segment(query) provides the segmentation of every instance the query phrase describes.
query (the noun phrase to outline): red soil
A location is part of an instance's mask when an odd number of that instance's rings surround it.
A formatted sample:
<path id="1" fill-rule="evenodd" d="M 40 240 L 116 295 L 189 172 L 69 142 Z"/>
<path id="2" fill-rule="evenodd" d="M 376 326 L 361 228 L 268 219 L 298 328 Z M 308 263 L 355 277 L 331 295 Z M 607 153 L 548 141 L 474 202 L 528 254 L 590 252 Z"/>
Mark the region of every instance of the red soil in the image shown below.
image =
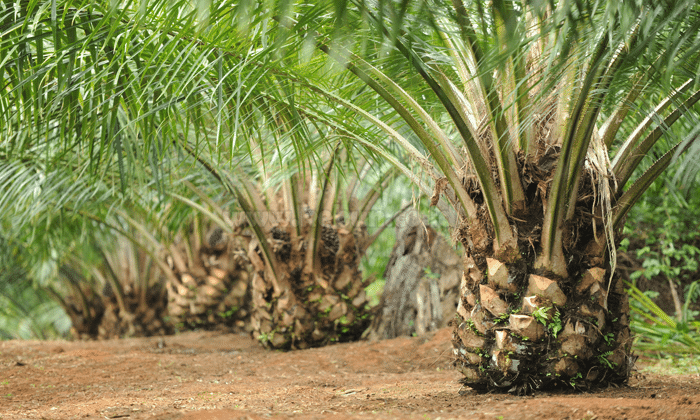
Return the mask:
<path id="1" fill-rule="evenodd" d="M 636 374 L 630 381 L 630 387 L 612 388 L 586 394 L 560 393 L 539 393 L 533 396 L 480 395 L 459 387 L 460 374 L 451 367 L 450 329 L 445 329 L 428 336 L 334 345 L 323 348 L 283 353 L 264 350 L 248 336 L 207 332 L 192 332 L 175 336 L 90 342 L 46 341 L 0 341 L 0 419 L 264 419 L 399 419 L 588 419 L 700 419 L 700 375 L 670 376 Z"/>

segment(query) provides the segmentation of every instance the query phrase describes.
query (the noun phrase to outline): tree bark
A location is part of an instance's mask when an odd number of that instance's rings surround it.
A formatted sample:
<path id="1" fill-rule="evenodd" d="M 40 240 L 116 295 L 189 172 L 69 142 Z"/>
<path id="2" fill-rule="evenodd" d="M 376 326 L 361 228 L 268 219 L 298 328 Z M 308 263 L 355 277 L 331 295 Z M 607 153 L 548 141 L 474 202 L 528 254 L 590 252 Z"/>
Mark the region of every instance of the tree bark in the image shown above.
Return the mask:
<path id="1" fill-rule="evenodd" d="M 458 318 L 453 335 L 455 366 L 464 376 L 462 383 L 478 391 L 508 392 L 521 394 L 548 388 L 573 388 L 582 390 L 627 382 L 635 358 L 631 353 L 629 318 L 629 299 L 618 274 L 611 278 L 602 217 L 595 207 L 593 180 L 596 175 L 589 173 L 583 178 L 573 220 L 561 227 L 567 264 L 565 277 L 537 268 L 536 261 L 540 252 L 544 209 L 547 197 L 540 194 L 551 180 L 552 173 L 540 169 L 546 167 L 541 160 L 524 168 L 532 175 L 526 184 L 529 206 L 525 209 L 527 213 L 511 220 L 512 230 L 518 234 L 518 253 L 504 256 L 497 253 L 492 246 L 475 246 L 471 233 L 476 226 L 487 232 L 493 230 L 490 221 L 483 219 L 457 230 L 465 249 L 464 272 L 460 288 L 460 300 L 457 308 Z"/>
<path id="2" fill-rule="evenodd" d="M 454 317 L 459 294 L 459 280 L 462 274 L 462 267 L 460 259 L 450 244 L 432 228 L 424 224 L 414 209 L 408 212 L 397 220 L 396 235 L 396 242 L 384 274 L 386 281 L 380 304 L 367 337 L 371 339 L 382 339 L 423 334 L 443 327 Z"/>

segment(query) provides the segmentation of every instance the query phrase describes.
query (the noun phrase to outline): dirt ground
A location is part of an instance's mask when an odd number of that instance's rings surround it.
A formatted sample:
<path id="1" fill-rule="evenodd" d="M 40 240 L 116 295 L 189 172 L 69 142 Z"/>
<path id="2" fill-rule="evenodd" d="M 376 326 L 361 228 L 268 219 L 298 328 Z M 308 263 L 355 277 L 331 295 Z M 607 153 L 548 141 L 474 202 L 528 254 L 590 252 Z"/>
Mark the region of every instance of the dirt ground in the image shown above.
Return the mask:
<path id="1" fill-rule="evenodd" d="M 90 342 L 46 341 L 0 341 L 0 419 L 157 419 L 161 420 L 230 419 L 450 419 L 700 419 L 700 375 L 668 376 L 635 374 L 628 387 L 608 389 L 589 394 L 543 393 L 525 397 L 476 393 L 459 385 L 460 374 L 451 368 L 450 330 L 445 329 L 426 336 L 381 341 L 340 344 L 323 348 L 283 353 L 264 350 L 247 335 L 209 332 L 190 332 L 175 336 Z"/>

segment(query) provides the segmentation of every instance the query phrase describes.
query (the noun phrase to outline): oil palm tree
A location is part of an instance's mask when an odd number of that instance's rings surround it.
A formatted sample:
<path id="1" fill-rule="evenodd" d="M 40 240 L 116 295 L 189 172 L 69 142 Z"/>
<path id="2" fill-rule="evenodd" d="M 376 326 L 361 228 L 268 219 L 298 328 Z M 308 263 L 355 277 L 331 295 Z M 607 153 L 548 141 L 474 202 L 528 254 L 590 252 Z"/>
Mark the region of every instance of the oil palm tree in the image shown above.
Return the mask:
<path id="1" fill-rule="evenodd" d="M 457 367 L 464 373 L 464 383 L 476 389 L 521 392 L 555 386 L 586 388 L 627 381 L 632 364 L 628 298 L 621 281 L 614 276 L 616 236 L 629 209 L 656 177 L 697 139 L 698 66 L 696 28 L 700 23 L 698 6 L 692 2 L 671 2 L 663 9 L 650 4 L 615 6 L 600 2 L 532 4 L 518 2 L 409 4 L 351 2 L 338 15 L 316 7 L 276 19 L 291 40 L 288 47 L 309 45 L 318 52 L 307 64 L 326 55 L 332 81 L 324 83 L 308 79 L 297 82 L 313 94 L 297 102 L 298 112 L 306 118 L 344 132 L 353 142 L 386 158 L 433 197 L 434 204 L 450 203 L 445 215 L 456 221 L 455 228 L 465 250 L 465 270 L 453 341 Z M 661 151 L 653 147 L 663 135 L 677 139 L 670 148 Z M 394 158 L 392 147 L 410 155 L 415 167 Z M 431 190 L 422 184 L 418 173 L 427 173 L 435 181 Z M 324 101 L 333 112 L 317 112 L 317 101 Z"/>
<path id="2" fill-rule="evenodd" d="M 224 328 L 240 331 L 250 331 L 249 313 L 250 309 L 250 265 L 243 238 L 211 222 L 205 223 L 203 217 L 195 215 L 192 220 L 172 230 L 170 241 L 170 246 L 157 245 L 165 257 L 167 265 L 166 278 L 168 297 L 168 316 L 175 329 Z M 229 230 L 233 227 L 229 224 L 224 226 Z"/>
<path id="3" fill-rule="evenodd" d="M 76 338 L 115 338 L 141 336 L 164 335 L 173 331 L 173 327 L 168 323 L 166 289 L 163 275 L 155 256 L 123 235 L 97 235 L 90 243 L 90 250 L 84 253 L 79 250 L 62 261 L 58 269 L 58 280 L 49 281 L 54 299 L 58 301 L 72 320 L 71 334 Z"/>
<path id="4" fill-rule="evenodd" d="M 612 4 L 604 2 L 456 2 L 388 3 L 352 2 L 337 19 L 363 35 L 355 46 L 336 25 L 310 25 L 304 17 L 279 21 L 301 38 L 312 38 L 316 48 L 342 69 L 343 88 L 309 87 L 313 92 L 346 111 L 333 116 L 312 114 L 315 119 L 355 134 L 368 125 L 401 146 L 434 180 L 433 203 L 448 202 L 457 215 L 456 232 L 465 249 L 465 269 L 453 341 L 457 367 L 464 375 L 464 383 L 476 389 L 521 392 L 555 386 L 582 388 L 627 381 L 634 359 L 631 353 L 628 297 L 619 278 L 614 275 L 616 238 L 627 212 L 655 178 L 699 137 L 696 103 L 700 100 L 696 28 L 700 25 L 700 10 L 694 2 L 671 2 L 663 8 L 648 4 Z M 368 90 L 350 99 L 349 74 Z M 662 136 L 675 136 L 674 146 L 660 151 L 653 147 Z M 381 147 L 363 131 L 354 139 L 372 150 Z M 644 163 L 647 156 L 659 158 L 652 163 Z M 399 164 L 409 177 L 415 174 Z"/>
<path id="5" fill-rule="evenodd" d="M 185 150 L 184 155 L 203 156 L 232 173 L 230 154 L 256 135 L 279 133 L 310 161 L 330 152 L 339 137 L 349 151 L 369 153 L 390 163 L 431 198 L 453 225 L 465 250 L 465 269 L 453 341 L 457 367 L 464 375 L 464 383 L 476 389 L 521 392 L 553 386 L 584 388 L 627 381 L 631 365 L 628 299 L 621 282 L 614 275 L 616 235 L 628 210 L 672 160 L 691 147 L 700 134 L 697 128 L 699 6 L 692 1 L 618 3 L 591 0 L 575 2 L 463 1 L 266 3 L 153 2 L 76 4 L 54 0 L 43 6 L 23 1 L 2 10 L 3 94 L 0 130 L 8 141 L 4 154 L 15 158 L 38 149 L 47 166 L 73 155 L 74 173 L 117 180 L 124 192 L 141 180 L 167 186 L 168 176 L 188 159 L 170 159 L 164 173 L 161 163 L 168 151 Z M 676 138 L 675 146 L 660 151 L 654 146 L 662 136 Z M 332 139 L 310 135 L 309 126 L 324 127 Z M 285 109 L 290 118 L 277 119 Z"/>
<path id="6" fill-rule="evenodd" d="M 277 142 L 277 152 L 267 156 L 259 154 L 267 144 L 250 141 L 251 148 L 256 150 L 257 164 L 239 165 L 254 167 L 245 174 L 238 170 L 232 174 L 212 163 L 211 158 L 190 148 L 190 153 L 236 202 L 241 211 L 237 220 L 227 223 L 235 235 L 246 238 L 252 275 L 250 284 L 251 304 L 250 327 L 254 336 L 266 347 L 278 349 L 306 348 L 359 339 L 369 324 L 371 311 L 365 289 L 372 280 L 360 271 L 360 261 L 372 243 L 400 212 L 386 215 L 379 225 L 367 227 L 378 219 L 373 208 L 386 186 L 394 179 L 395 171 L 380 162 L 352 158 L 338 145 L 319 166 L 300 167 L 291 142 Z"/>
<path id="7" fill-rule="evenodd" d="M 302 172 L 314 177 L 314 171 L 304 167 L 305 158 L 323 159 L 328 153 L 308 148 L 310 144 L 329 145 L 312 126 L 303 131 L 293 110 L 290 72 L 284 70 L 283 63 L 271 63 L 281 76 L 265 67 L 271 53 L 279 49 L 258 38 L 240 43 L 245 27 L 234 28 L 239 35 L 231 36 L 231 24 L 222 19 L 236 7 L 225 3 L 221 9 L 209 9 L 185 2 L 125 4 L 54 2 L 43 4 L 19 1 L 14 7 L 3 9 L 4 51 L 8 65 L 3 68 L 6 92 L 1 105 L 7 116 L 1 126 L 9 141 L 4 150 L 8 171 L 4 188 L 7 205 L 20 196 L 23 208 L 36 208 L 37 198 L 25 195 L 27 185 L 13 171 L 41 178 L 50 171 L 61 174 L 40 185 L 41 190 L 59 190 L 58 196 L 45 201 L 55 206 L 52 212 L 41 212 L 41 218 L 50 224 L 63 209 L 80 214 L 88 204 L 52 185 L 82 182 L 104 186 L 103 205 L 115 207 L 122 218 L 130 211 L 119 204 L 138 202 L 148 209 L 149 199 L 162 209 L 170 197 L 213 215 L 210 206 L 215 201 L 209 196 L 203 206 L 177 192 L 183 178 L 194 166 L 216 176 L 226 188 L 231 174 L 249 176 L 240 166 L 241 149 L 253 157 L 253 142 L 270 151 L 295 150 Z M 360 252 L 357 257 L 335 252 L 337 245 L 319 248 L 319 252 L 341 257 L 330 269 L 333 296 L 322 302 L 297 302 L 326 310 L 329 302 L 343 310 L 332 311 L 328 326 L 314 327 L 316 308 L 294 318 L 306 332 L 293 328 L 285 333 L 277 328 L 261 328 L 260 316 L 282 295 L 295 307 L 287 289 L 260 290 L 256 335 L 277 338 L 263 341 L 280 347 L 317 345 L 349 336 L 358 337 L 368 319 L 362 287 L 366 281 L 357 270 L 360 255 L 367 249 L 362 244 L 353 245 L 353 227 L 366 216 L 380 191 L 375 189 L 367 194 L 343 235 L 349 254 Z M 203 238 L 186 230 L 166 254 L 170 269 L 162 270 L 168 278 L 171 311 L 179 321 L 201 324 L 214 295 L 222 292 L 206 280 L 216 276 L 201 257 Z M 304 217 L 302 205 L 315 212 L 330 204 L 334 217 L 344 199 L 328 198 L 338 193 L 345 180 L 324 181 L 329 190 L 317 204 L 316 184 L 303 176 L 293 176 L 287 181 L 292 201 L 282 200 L 298 224 L 290 238 L 316 249 L 321 231 L 333 241 L 338 229 L 319 217 Z M 265 197 L 260 184 L 240 194 L 234 188 L 228 190 L 247 211 L 257 244 L 250 257 L 262 256 L 267 268 L 259 270 L 268 285 L 282 282 L 290 274 L 275 269 L 275 257 L 267 248 L 283 239 L 292 219 L 280 220 L 281 226 L 264 226 L 254 213 L 278 208 L 277 197 Z M 235 229 L 218 208 L 219 228 Z M 306 255 L 303 260 L 317 267 L 315 253 L 294 249 Z M 345 283 L 336 292 L 334 277 L 340 276 Z M 151 244 L 154 252 L 160 245 L 157 239 Z M 16 226 L 32 226 L 36 220 Z M 224 279 L 225 271 L 215 270 Z M 280 317 L 281 309 L 272 313 Z"/>

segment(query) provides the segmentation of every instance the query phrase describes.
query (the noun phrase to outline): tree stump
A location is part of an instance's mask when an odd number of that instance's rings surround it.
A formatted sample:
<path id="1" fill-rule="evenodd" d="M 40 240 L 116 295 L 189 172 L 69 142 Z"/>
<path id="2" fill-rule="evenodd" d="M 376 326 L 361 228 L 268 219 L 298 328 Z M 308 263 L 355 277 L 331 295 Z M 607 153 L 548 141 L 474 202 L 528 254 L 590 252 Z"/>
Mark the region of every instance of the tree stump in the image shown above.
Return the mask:
<path id="1" fill-rule="evenodd" d="M 397 220 L 396 235 L 396 242 L 384 273 L 385 283 L 383 294 L 367 337 L 372 340 L 417 335 L 442 328 L 454 317 L 459 295 L 459 286 L 463 268 L 459 257 L 451 245 L 431 227 L 425 225 L 416 211 L 411 210 Z"/>

